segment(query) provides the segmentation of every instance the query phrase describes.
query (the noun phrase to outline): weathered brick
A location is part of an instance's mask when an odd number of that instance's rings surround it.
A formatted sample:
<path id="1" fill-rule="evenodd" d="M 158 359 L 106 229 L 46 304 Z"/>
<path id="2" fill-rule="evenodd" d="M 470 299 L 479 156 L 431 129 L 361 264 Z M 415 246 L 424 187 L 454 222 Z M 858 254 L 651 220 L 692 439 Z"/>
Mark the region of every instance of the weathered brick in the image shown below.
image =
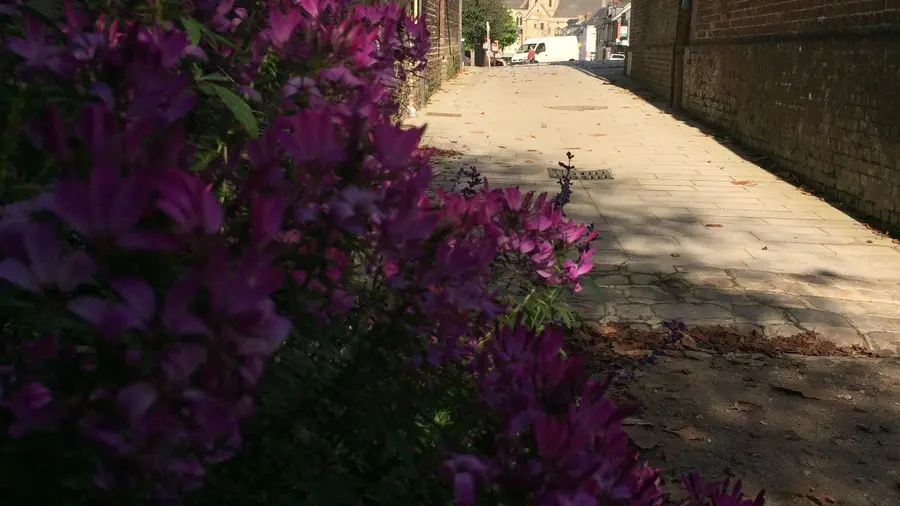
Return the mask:
<path id="1" fill-rule="evenodd" d="M 895 91 L 900 88 L 900 45 L 881 32 L 900 29 L 900 0 L 844 0 L 836 3 L 811 0 L 693 0 L 690 41 L 684 59 L 682 106 L 699 119 L 723 128 L 747 146 L 769 154 L 780 167 L 796 174 L 801 181 L 832 197 L 837 198 L 882 224 L 896 228 L 900 185 L 900 102 Z M 672 85 L 675 28 L 678 2 L 663 0 L 632 0 L 633 28 L 631 76 L 668 98 Z M 799 31 L 814 32 L 817 37 L 797 38 Z"/>
<path id="2" fill-rule="evenodd" d="M 460 44 L 461 38 L 461 29 L 459 12 L 460 0 L 423 0 L 423 11 L 430 35 L 430 48 L 427 57 L 427 65 L 424 71 L 419 75 L 409 77 L 405 85 L 404 96 L 398 98 L 417 107 L 423 106 L 427 100 L 440 86 L 447 79 L 456 74 L 461 64 Z"/>
<path id="3" fill-rule="evenodd" d="M 671 89 L 672 57 L 678 11 L 678 3 L 667 0 L 645 0 L 640 2 L 632 2 L 631 46 L 628 51 L 631 61 L 632 77 L 643 82 L 652 90 L 667 100 L 670 99 Z"/>

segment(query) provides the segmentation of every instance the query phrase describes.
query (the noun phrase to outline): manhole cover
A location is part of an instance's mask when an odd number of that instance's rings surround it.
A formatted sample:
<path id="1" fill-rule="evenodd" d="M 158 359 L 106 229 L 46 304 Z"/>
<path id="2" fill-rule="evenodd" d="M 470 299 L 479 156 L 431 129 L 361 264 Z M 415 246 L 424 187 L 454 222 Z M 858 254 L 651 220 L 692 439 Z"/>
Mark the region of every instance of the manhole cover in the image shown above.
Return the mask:
<path id="1" fill-rule="evenodd" d="M 570 178 L 574 180 L 608 180 L 613 179 L 613 175 L 611 171 L 607 169 L 593 170 L 578 170 L 576 169 L 571 171 Z M 548 168 L 549 176 L 553 179 L 558 179 L 566 174 L 566 169 L 558 168 Z"/>
<path id="2" fill-rule="evenodd" d="M 608 106 L 544 106 L 547 108 L 552 110 L 567 111 L 573 111 L 578 112 L 585 111 L 604 110 L 608 108 Z"/>

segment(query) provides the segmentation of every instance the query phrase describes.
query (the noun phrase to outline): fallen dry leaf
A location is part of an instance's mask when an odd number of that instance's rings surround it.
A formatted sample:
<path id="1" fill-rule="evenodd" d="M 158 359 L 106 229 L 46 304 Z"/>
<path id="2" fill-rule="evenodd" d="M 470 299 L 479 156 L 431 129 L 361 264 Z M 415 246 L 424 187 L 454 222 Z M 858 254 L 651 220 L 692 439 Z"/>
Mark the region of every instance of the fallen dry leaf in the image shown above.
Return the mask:
<path id="1" fill-rule="evenodd" d="M 538 150 L 534 149 L 529 149 L 526 151 L 531 152 L 535 152 Z"/>
<path id="2" fill-rule="evenodd" d="M 627 426 L 644 426 L 651 427 L 657 425 L 653 423 L 642 419 L 630 417 L 627 417 L 622 420 L 622 425 Z"/>
<path id="3" fill-rule="evenodd" d="M 612 343 L 612 350 L 615 354 L 631 358 L 636 358 L 641 357 L 645 355 L 644 351 L 626 343 Z"/>
<path id="4" fill-rule="evenodd" d="M 732 411 L 747 412 L 751 411 L 759 407 L 758 405 L 752 403 L 740 401 L 734 401 L 731 406 L 727 409 Z"/>
<path id="5" fill-rule="evenodd" d="M 808 399 L 819 400 L 823 400 L 829 397 L 825 393 L 817 391 L 816 389 L 810 386 L 795 385 L 791 385 L 779 383 L 770 383 L 770 387 L 775 390 L 791 395 L 799 396 Z"/>
<path id="6" fill-rule="evenodd" d="M 594 133 L 596 134 L 591 134 L 592 137 L 600 137 L 608 135 L 609 134 L 601 133 Z"/>
<path id="7" fill-rule="evenodd" d="M 533 135 L 529 135 L 530 138 L 537 138 Z"/>
<path id="8" fill-rule="evenodd" d="M 642 450 L 651 450 L 659 445 L 659 441 L 657 437 L 644 431 L 633 434 L 629 434 L 629 438 L 633 444 Z"/>
<path id="9" fill-rule="evenodd" d="M 525 160 L 525 163 L 533 163 L 533 161 L 531 160 Z"/>
<path id="10" fill-rule="evenodd" d="M 749 180 L 733 180 L 732 183 L 733 185 L 748 186 L 755 186 L 757 183 L 753 181 Z"/>
<path id="11" fill-rule="evenodd" d="M 711 228 L 722 228 L 723 226 L 722 224 L 712 223 L 708 224 L 705 224 L 706 227 Z"/>
<path id="12" fill-rule="evenodd" d="M 688 441 L 703 440 L 704 436 L 698 428 L 689 425 L 687 425 L 677 430 L 668 430 L 666 431 L 677 435 L 682 438 L 682 440 Z"/>

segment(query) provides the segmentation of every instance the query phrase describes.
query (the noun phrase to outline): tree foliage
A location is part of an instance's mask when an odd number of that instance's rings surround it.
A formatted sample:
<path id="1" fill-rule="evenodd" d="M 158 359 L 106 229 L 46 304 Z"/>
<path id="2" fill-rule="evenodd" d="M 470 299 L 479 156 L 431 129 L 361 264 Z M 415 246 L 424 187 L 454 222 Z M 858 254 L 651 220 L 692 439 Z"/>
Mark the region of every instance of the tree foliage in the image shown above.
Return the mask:
<path id="1" fill-rule="evenodd" d="M 485 22 L 489 22 L 491 27 L 491 39 L 498 41 L 501 48 L 513 44 L 517 39 L 515 23 L 510 13 L 501 0 L 463 0 L 463 8 L 462 31 L 467 47 L 480 47 L 486 37 L 486 29 Z"/>

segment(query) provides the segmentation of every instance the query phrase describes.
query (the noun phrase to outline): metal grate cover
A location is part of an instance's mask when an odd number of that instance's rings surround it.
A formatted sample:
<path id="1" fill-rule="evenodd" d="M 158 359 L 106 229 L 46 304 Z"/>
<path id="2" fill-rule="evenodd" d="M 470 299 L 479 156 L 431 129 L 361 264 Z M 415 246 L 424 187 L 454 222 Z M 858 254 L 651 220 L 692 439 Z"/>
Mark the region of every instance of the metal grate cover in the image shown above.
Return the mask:
<path id="1" fill-rule="evenodd" d="M 584 170 L 573 169 L 570 174 L 570 178 L 574 180 L 609 180 L 614 178 L 612 173 L 609 169 L 591 170 L 582 171 Z M 548 172 L 551 179 L 558 179 L 565 175 L 567 169 L 559 168 L 548 168 Z"/>

